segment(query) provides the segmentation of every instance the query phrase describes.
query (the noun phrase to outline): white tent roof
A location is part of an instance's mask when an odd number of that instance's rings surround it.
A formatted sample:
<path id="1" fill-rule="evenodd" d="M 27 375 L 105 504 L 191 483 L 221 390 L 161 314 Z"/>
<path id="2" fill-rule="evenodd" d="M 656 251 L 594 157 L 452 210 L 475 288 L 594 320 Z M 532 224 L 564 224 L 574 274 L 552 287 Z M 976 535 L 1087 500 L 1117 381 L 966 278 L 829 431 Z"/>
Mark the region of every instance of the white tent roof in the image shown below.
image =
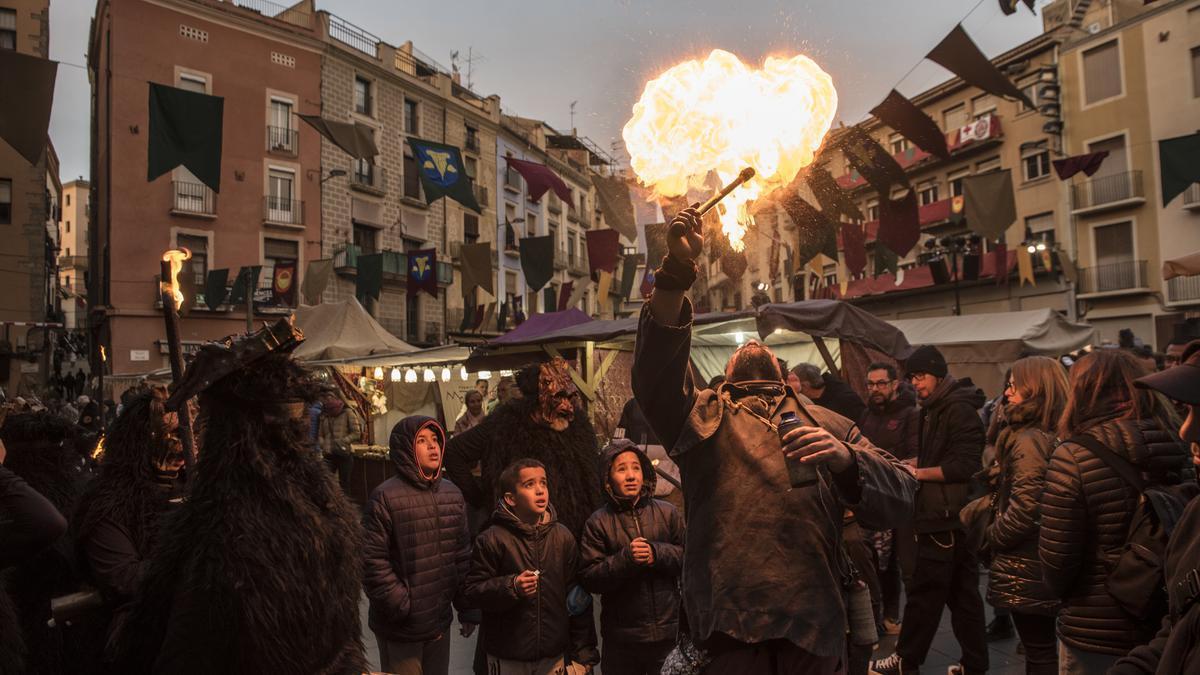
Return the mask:
<path id="1" fill-rule="evenodd" d="M 1098 341 L 1096 329 L 1090 325 L 1071 323 L 1056 312 L 1048 309 L 956 316 L 893 320 L 888 322 L 902 331 L 911 345 L 941 345 L 1019 341 L 1025 351 L 1051 355 L 1061 355 Z"/>
<path id="2" fill-rule="evenodd" d="M 362 357 L 333 359 L 320 362 L 313 365 L 338 365 L 368 367 L 386 367 L 448 366 L 465 362 L 471 351 L 469 347 L 454 345 L 447 345 L 398 353 L 384 352 Z"/>
<path id="3" fill-rule="evenodd" d="M 302 361 L 319 361 L 363 357 L 384 353 L 396 354 L 416 351 L 415 347 L 395 337 L 381 326 L 361 305 L 355 298 L 341 302 L 299 307 L 295 313 L 295 325 L 305 334 L 305 340 L 294 352 L 295 359 Z"/>

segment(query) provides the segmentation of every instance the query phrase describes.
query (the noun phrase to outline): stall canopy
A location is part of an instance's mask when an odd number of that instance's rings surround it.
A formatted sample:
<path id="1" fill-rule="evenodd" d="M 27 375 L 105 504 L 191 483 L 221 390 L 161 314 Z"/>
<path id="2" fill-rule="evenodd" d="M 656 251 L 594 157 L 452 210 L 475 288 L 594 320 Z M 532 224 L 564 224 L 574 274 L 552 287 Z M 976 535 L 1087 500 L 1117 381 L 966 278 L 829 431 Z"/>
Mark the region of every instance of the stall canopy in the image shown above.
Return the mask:
<path id="1" fill-rule="evenodd" d="M 413 352 L 416 348 L 390 334 L 366 311 L 356 299 L 352 298 L 341 302 L 299 307 L 295 313 L 295 324 L 305 334 L 305 340 L 294 352 L 295 359 L 302 361 L 325 361 L 370 356 L 376 354 Z"/>
<path id="2" fill-rule="evenodd" d="M 489 344 L 521 344 L 548 334 L 577 325 L 593 322 L 587 314 L 576 308 L 571 308 L 566 310 L 532 315 L 519 326 L 499 337 L 489 342 Z"/>
<path id="3" fill-rule="evenodd" d="M 1096 329 L 1089 325 L 1070 322 L 1049 308 L 1026 311 L 896 320 L 888 322 L 904 333 L 910 343 L 936 345 L 946 358 L 951 373 L 957 377 L 968 376 L 989 395 L 998 395 L 1002 389 L 1005 373 L 1012 362 L 1026 355 L 1044 355 L 1054 357 L 1066 354 L 1099 341 Z"/>

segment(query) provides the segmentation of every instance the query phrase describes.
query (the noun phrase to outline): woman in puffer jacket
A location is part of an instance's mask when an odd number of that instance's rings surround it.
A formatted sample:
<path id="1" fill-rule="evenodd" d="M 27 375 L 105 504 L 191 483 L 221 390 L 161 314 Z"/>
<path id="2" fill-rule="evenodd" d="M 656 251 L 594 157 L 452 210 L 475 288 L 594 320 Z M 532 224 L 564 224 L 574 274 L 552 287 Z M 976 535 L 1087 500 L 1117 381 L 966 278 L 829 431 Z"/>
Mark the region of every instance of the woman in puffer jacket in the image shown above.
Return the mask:
<path id="1" fill-rule="evenodd" d="M 1005 392 L 1007 403 L 1005 410 L 1007 424 L 1000 432 L 996 442 L 996 460 L 999 470 L 998 482 L 993 499 L 995 518 L 985 534 L 992 554 L 987 598 L 992 607 L 1008 609 L 1026 652 L 1026 673 L 1037 675 L 1057 673 L 1055 614 L 1060 603 L 1042 582 L 1042 566 L 1038 557 L 1038 531 L 1041 519 L 1040 502 L 1050 457 L 1055 445 L 1055 428 L 1066 402 L 1068 385 L 1064 368 L 1052 359 L 1038 356 L 1021 359 L 1013 364 Z"/>
<path id="2" fill-rule="evenodd" d="M 1107 575 L 1123 548 L 1139 496 L 1103 459 L 1070 438 L 1085 434 L 1141 471 L 1147 484 L 1173 485 L 1196 480 L 1188 447 L 1180 441 L 1174 410 L 1157 392 L 1134 388 L 1134 380 L 1146 373 L 1145 366 L 1124 350 L 1102 349 L 1088 354 L 1072 366 L 1070 395 L 1059 426 L 1060 445 L 1052 453 L 1041 503 L 1042 519 L 1038 549 L 1046 585 L 1065 604 L 1058 619 L 1060 673 L 1103 673 L 1134 647 L 1151 640 L 1162 616 L 1137 621 L 1125 612 L 1108 593 Z"/>

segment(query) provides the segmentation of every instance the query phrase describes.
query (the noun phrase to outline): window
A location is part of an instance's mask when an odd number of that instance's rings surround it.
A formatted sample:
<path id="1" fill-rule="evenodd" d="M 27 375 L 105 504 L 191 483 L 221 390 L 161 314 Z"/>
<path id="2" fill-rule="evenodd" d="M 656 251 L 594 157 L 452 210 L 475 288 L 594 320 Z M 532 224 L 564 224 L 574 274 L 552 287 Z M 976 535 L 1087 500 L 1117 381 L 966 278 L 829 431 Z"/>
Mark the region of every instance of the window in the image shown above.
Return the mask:
<path id="1" fill-rule="evenodd" d="M 931 181 L 919 186 L 919 204 L 923 206 L 934 203 L 939 200 L 939 186 L 937 182 Z"/>
<path id="2" fill-rule="evenodd" d="M 517 192 L 519 192 L 521 184 L 519 174 L 511 165 L 506 162 L 505 177 L 505 187 Z M 507 153 L 505 158 L 512 158 L 511 153 Z"/>
<path id="3" fill-rule="evenodd" d="M 181 73 L 177 84 L 178 88 L 198 93 L 207 93 L 207 79 L 202 76 L 185 73 Z"/>
<path id="4" fill-rule="evenodd" d="M 299 242 L 293 240 L 265 238 L 263 242 L 264 257 L 262 270 L 260 276 L 260 288 L 269 289 L 274 289 L 275 270 L 277 265 L 291 263 L 293 267 L 293 273 L 298 275 Z"/>
<path id="5" fill-rule="evenodd" d="M 419 200 L 421 197 L 421 188 L 419 170 L 416 160 L 410 149 L 406 149 L 403 161 L 404 197 Z"/>
<path id="6" fill-rule="evenodd" d="M 475 157 L 464 157 L 464 166 L 467 177 L 474 181 L 475 181 L 477 174 L 477 169 L 478 161 Z"/>
<path id="7" fill-rule="evenodd" d="M 1000 163 L 1000 159 L 997 155 L 996 157 L 988 158 L 977 163 L 976 168 L 976 173 L 986 173 L 1001 168 Z"/>
<path id="8" fill-rule="evenodd" d="M 964 168 L 948 174 L 948 180 L 951 197 L 963 196 L 963 181 L 970 173 L 970 168 Z"/>
<path id="9" fill-rule="evenodd" d="M 1107 177 L 1125 173 L 1127 169 L 1127 161 L 1125 137 L 1121 135 L 1087 144 L 1089 153 L 1107 151 L 1109 154 L 1092 178 L 1094 182 Z M 1116 179 L 1107 182 L 1114 182 Z"/>
<path id="10" fill-rule="evenodd" d="M 469 151 L 478 152 L 480 148 L 479 144 L 478 131 L 474 128 L 466 125 L 465 130 L 465 148 Z"/>
<path id="11" fill-rule="evenodd" d="M 568 264 L 574 265 L 576 261 L 576 243 L 577 241 L 575 232 L 568 233 L 567 242 L 567 248 Z"/>
<path id="12" fill-rule="evenodd" d="M 290 101 L 272 98 L 270 104 L 269 140 L 269 149 L 290 152 L 295 152 L 291 122 L 292 118 L 292 105 Z"/>
<path id="13" fill-rule="evenodd" d="M 994 97 L 990 94 L 983 94 L 972 99 L 973 118 L 977 119 L 995 112 L 997 106 Z"/>
<path id="14" fill-rule="evenodd" d="M 1118 96 L 1122 94 L 1122 83 L 1120 70 L 1119 43 L 1115 39 L 1102 45 L 1084 51 L 1082 55 L 1083 67 L 1085 104 L 1091 104 Z"/>
<path id="15" fill-rule="evenodd" d="M 892 155 L 897 155 L 903 153 L 909 149 L 910 145 L 909 140 L 898 133 L 892 133 L 889 138 L 889 142 Z"/>
<path id="16" fill-rule="evenodd" d="M 16 50 L 16 9 L 0 8 L 0 49 Z"/>
<path id="17" fill-rule="evenodd" d="M 69 193 L 68 192 L 65 196 L 65 206 L 70 206 L 71 202 L 71 197 Z"/>
<path id="18" fill-rule="evenodd" d="M 1025 218 L 1026 237 L 1032 241 L 1040 241 L 1044 242 L 1048 245 L 1052 245 L 1055 240 L 1055 229 L 1054 216 L 1053 212 L 1049 212 Z"/>
<path id="19" fill-rule="evenodd" d="M 356 76 L 354 83 L 354 109 L 357 113 L 370 116 L 372 113 L 373 104 L 372 95 L 372 84 L 370 80 L 360 76 Z"/>
<path id="20" fill-rule="evenodd" d="M 477 241 L 480 235 L 479 228 L 478 216 L 470 213 L 464 213 L 463 219 L 464 241 L 469 244 Z"/>
<path id="21" fill-rule="evenodd" d="M 947 131 L 952 131 L 966 125 L 969 119 L 965 104 L 959 104 L 943 111 L 943 117 L 944 129 Z"/>
<path id="22" fill-rule="evenodd" d="M 1040 106 L 1042 103 L 1039 96 L 1039 87 L 1040 81 L 1036 76 L 1032 79 L 1030 79 L 1020 85 L 1022 91 L 1036 106 Z M 1035 109 L 1028 106 L 1023 100 L 1018 103 L 1020 112 L 1027 112 Z"/>
<path id="23" fill-rule="evenodd" d="M 1050 171 L 1050 158 L 1049 151 L 1045 149 L 1035 149 L 1023 153 L 1022 159 L 1025 181 L 1032 181 L 1049 175 Z"/>
<path id="24" fill-rule="evenodd" d="M 1106 291 L 1128 289 L 1136 286 L 1136 272 L 1133 257 L 1133 244 L 1132 223 L 1127 221 L 1095 227 L 1093 231 L 1093 240 L 1096 258 L 1095 287 L 1097 291 Z"/>
<path id="25" fill-rule="evenodd" d="M 877 221 L 880 217 L 880 212 L 878 200 L 871 200 L 867 202 L 866 215 L 867 221 Z"/>
<path id="26" fill-rule="evenodd" d="M 9 179 L 0 179 L 0 224 L 11 224 L 12 200 L 12 181 Z"/>
<path id="27" fill-rule="evenodd" d="M 1195 47 L 1191 49 L 1191 63 L 1193 87 L 1193 97 L 1200 97 L 1200 47 Z"/>
<path id="28" fill-rule="evenodd" d="M 552 244 L 552 248 L 555 250 L 557 258 L 558 244 L 558 229 L 556 225 L 551 222 L 548 226 L 548 234 L 551 238 Z"/>
<path id="29" fill-rule="evenodd" d="M 526 213 L 526 228 L 527 236 L 536 236 L 537 232 L 537 216 L 527 210 Z"/>
<path id="30" fill-rule="evenodd" d="M 299 223 L 299 205 L 295 203 L 293 193 L 295 178 L 294 172 L 279 168 L 271 167 L 268 172 L 268 192 L 267 199 L 268 219 L 275 222 L 290 223 Z"/>
<path id="31" fill-rule="evenodd" d="M 187 248 L 192 254 L 191 259 L 185 263 L 185 267 L 190 266 L 195 287 L 201 289 L 205 287 L 208 268 L 208 247 L 209 241 L 207 236 L 183 234 L 176 234 L 176 248 Z"/>
<path id="32" fill-rule="evenodd" d="M 371 158 L 360 158 L 353 160 L 353 182 L 362 185 L 372 187 L 377 187 L 375 167 Z M 373 140 L 375 135 L 374 130 L 370 130 Z"/>
<path id="33" fill-rule="evenodd" d="M 404 100 L 404 127 L 405 133 L 413 135 L 418 135 L 418 103 L 410 98 Z"/>
<path id="34" fill-rule="evenodd" d="M 360 255 L 366 255 L 373 254 L 378 252 L 377 240 L 378 234 L 378 230 L 372 227 L 356 223 L 353 226 L 353 243 L 359 254 Z"/>
<path id="35" fill-rule="evenodd" d="M 65 250 L 65 254 L 68 258 L 69 257 L 71 256 L 70 249 L 68 246 Z"/>
<path id="36" fill-rule="evenodd" d="M 67 220 L 66 223 L 66 233 L 70 234 L 71 228 L 71 224 L 69 220 Z"/>

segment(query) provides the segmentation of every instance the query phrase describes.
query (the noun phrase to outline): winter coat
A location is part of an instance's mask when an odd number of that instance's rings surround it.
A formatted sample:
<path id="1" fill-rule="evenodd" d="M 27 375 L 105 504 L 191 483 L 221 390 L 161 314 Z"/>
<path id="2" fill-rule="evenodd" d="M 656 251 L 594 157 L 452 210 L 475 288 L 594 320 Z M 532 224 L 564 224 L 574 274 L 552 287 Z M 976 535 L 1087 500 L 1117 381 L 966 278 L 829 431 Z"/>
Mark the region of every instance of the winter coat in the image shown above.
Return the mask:
<path id="1" fill-rule="evenodd" d="M 657 476 L 649 459 L 632 441 L 624 440 L 611 445 L 600 457 L 598 472 L 607 489 L 607 478 L 616 457 L 626 451 L 636 452 L 641 464 L 644 482 L 641 493 L 635 503 L 615 497 L 610 489 L 603 490 L 607 504 L 592 515 L 585 525 L 580 542 L 580 582 L 587 591 L 602 595 L 601 633 L 605 641 L 628 643 L 648 643 L 676 639 L 679 619 L 679 581 L 683 559 L 684 525 L 681 515 L 670 502 L 654 499 Z M 653 548 L 654 562 L 648 567 L 635 565 L 629 544 L 637 537 L 645 538 Z"/>
<path id="2" fill-rule="evenodd" d="M 831 373 L 826 372 L 821 375 L 825 385 L 820 399 L 815 403 L 850 420 L 856 420 L 861 417 L 866 407 L 862 400 L 849 384 Z"/>
<path id="3" fill-rule="evenodd" d="M 1052 453 L 1041 503 L 1042 519 L 1038 549 L 1045 581 L 1051 592 L 1065 602 L 1058 620 L 1059 638 L 1077 650 L 1124 656 L 1132 647 L 1148 642 L 1154 634 L 1154 624 L 1139 625 L 1125 613 L 1107 593 L 1106 577 L 1126 541 L 1131 518 L 1139 496 L 1101 459 L 1079 444 L 1064 441 Z M 1196 479 L 1188 448 L 1175 433 L 1155 420 L 1138 421 L 1124 419 L 1105 421 L 1084 431 L 1111 451 L 1138 466 L 1149 483 L 1175 484 Z"/>
<path id="4" fill-rule="evenodd" d="M 1109 675 L 1123 675 L 1152 674 L 1171 675 L 1200 672 L 1200 601 L 1197 574 L 1200 574 L 1200 511 L 1200 499 L 1193 498 L 1177 524 L 1167 548 L 1164 569 L 1169 602 L 1169 614 L 1163 620 L 1159 633 L 1148 644 L 1134 648 L 1109 671 Z"/>
<path id="5" fill-rule="evenodd" d="M 415 459 L 413 442 L 417 431 L 428 426 L 435 430 L 441 444 L 446 435 L 432 418 L 412 415 L 395 424 L 390 437 L 390 457 L 398 473 L 378 486 L 369 497 L 364 518 L 364 567 L 363 586 L 370 603 L 369 628 L 383 638 L 395 642 L 422 642 L 435 639 L 449 629 L 452 619 L 451 601 L 463 611 L 462 591 L 469 566 L 471 544 L 462 494 L 454 484 L 441 478 L 439 469 L 431 480 L 423 477 Z"/>
<path id="6" fill-rule="evenodd" d="M 727 384 L 715 389 L 698 389 L 691 376 L 690 359 L 692 307 L 685 299 L 678 326 L 666 325 L 655 320 L 648 305 L 642 309 L 632 374 L 633 391 L 647 419 L 680 468 L 687 507 L 687 525 L 682 593 L 687 622 L 695 642 L 721 632 L 743 642 L 787 641 L 817 656 L 840 656 L 844 654 L 846 617 L 841 580 L 845 562 L 841 550 L 843 509 L 851 508 L 861 523 L 876 530 L 896 527 L 911 510 L 915 479 L 896 460 L 868 443 L 851 421 L 799 397 L 781 382 L 769 405 L 756 395 L 737 402 Z M 811 486 L 791 489 L 779 436 L 763 419 L 778 421 L 783 412 L 795 412 L 801 419 L 821 426 L 850 447 L 853 464 L 835 476 L 822 468 L 822 480 Z M 754 412 L 749 406 L 773 406 Z"/>
<path id="7" fill-rule="evenodd" d="M 578 559 L 575 540 L 568 529 L 558 522 L 553 506 L 549 507 L 538 525 L 524 523 L 501 501 L 493 514 L 490 525 L 476 539 L 465 591 L 467 603 L 483 611 L 482 637 L 486 654 L 503 659 L 533 661 L 554 657 L 565 657 L 575 662 L 589 664 L 598 663 L 591 610 L 573 618 L 568 611 L 568 592 L 576 585 Z M 514 586 L 515 577 L 526 570 L 539 571 L 538 590 L 533 599 L 519 596 Z"/>
<path id="8" fill-rule="evenodd" d="M 970 499 L 970 478 L 980 470 L 985 433 L 978 411 L 985 401 L 984 394 L 967 378 L 959 380 L 947 375 L 920 408 L 918 468 L 941 467 L 945 482 L 922 482 L 916 498 L 915 525 L 917 533 L 943 532 L 962 529 L 959 513 Z"/>
<path id="9" fill-rule="evenodd" d="M 491 509 L 501 497 L 496 488 L 500 473 L 511 463 L 522 458 L 536 459 L 546 466 L 551 501 L 555 506 L 558 519 L 577 538 L 590 514 L 602 504 L 595 487 L 599 483 L 594 471 L 598 453 L 597 436 L 585 412 L 578 412 L 568 428 L 562 433 L 534 422 L 531 417 L 537 399 L 517 399 L 499 406 L 478 425 L 450 439 L 446 448 L 445 469 L 447 477 L 461 489 L 468 504 L 475 509 Z M 478 477 L 472 471 L 478 463 L 480 469 Z"/>
<path id="10" fill-rule="evenodd" d="M 51 503 L 10 470 L 0 465 L 0 570 L 20 563 L 32 558 L 66 532 L 68 522 Z"/>
<path id="11" fill-rule="evenodd" d="M 334 455 L 343 456 L 349 454 L 352 444 L 361 442 L 363 430 L 362 423 L 349 405 L 345 405 L 340 413 L 336 415 L 330 415 L 323 413 L 320 419 L 318 437 L 319 447 L 323 455 L 328 456 Z"/>
<path id="12" fill-rule="evenodd" d="M 1009 425 L 1000 434 L 997 444 L 997 461 L 999 465 L 999 483 L 993 497 L 994 520 L 985 533 L 992 555 L 987 598 L 992 607 L 1003 607 L 1026 613 L 1054 615 L 1060 603 L 1042 581 L 1042 566 L 1038 556 L 1038 530 L 1041 524 L 1040 501 L 1045 482 L 1045 475 L 1055 443 L 1054 435 L 1033 425 L 1040 412 L 1034 403 L 1009 407 Z"/>
<path id="13" fill-rule="evenodd" d="M 897 393 L 897 397 L 887 402 L 881 407 L 868 405 L 857 419 L 860 430 L 872 444 L 888 452 L 896 458 L 902 460 L 917 456 L 920 420 L 920 412 L 916 404 L 915 392 L 909 387 L 902 387 Z"/>

